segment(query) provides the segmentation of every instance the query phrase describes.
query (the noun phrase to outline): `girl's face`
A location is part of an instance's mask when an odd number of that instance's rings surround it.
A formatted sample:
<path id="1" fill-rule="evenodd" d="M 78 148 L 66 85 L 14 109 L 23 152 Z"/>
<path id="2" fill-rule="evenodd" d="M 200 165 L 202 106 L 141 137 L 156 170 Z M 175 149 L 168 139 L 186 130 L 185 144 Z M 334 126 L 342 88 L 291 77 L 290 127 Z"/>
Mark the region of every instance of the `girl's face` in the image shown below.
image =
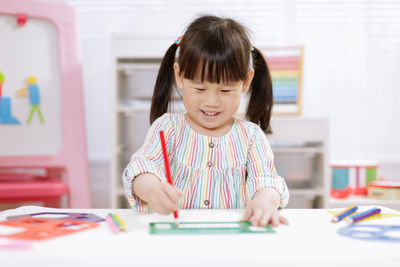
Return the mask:
<path id="1" fill-rule="evenodd" d="M 252 79 L 254 75 L 254 70 L 249 70 L 248 77 L 245 81 L 242 81 L 226 84 L 211 83 L 206 81 L 186 79 L 179 75 L 179 66 L 175 62 L 174 69 L 177 86 L 183 90 L 183 101 L 186 111 L 186 118 L 192 129 L 201 134 L 217 137 L 225 135 L 231 128 L 233 121 L 233 117 L 239 108 L 241 99 L 241 94 L 247 92 Z"/>

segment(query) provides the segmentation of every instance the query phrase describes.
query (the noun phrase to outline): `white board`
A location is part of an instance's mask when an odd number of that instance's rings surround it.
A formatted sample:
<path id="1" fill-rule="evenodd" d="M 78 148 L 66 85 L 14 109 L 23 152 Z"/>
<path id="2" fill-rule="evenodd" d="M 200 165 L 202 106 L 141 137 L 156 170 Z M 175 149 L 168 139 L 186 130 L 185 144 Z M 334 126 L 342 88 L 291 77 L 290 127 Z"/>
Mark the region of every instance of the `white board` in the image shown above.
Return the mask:
<path id="1" fill-rule="evenodd" d="M 26 155 L 55 155 L 61 149 L 63 141 L 62 133 L 61 94 L 61 85 L 59 65 L 58 32 L 54 25 L 48 21 L 34 18 L 28 18 L 25 26 L 18 26 L 15 16 L 0 14 L 0 70 L 6 79 L 2 86 L 2 96 L 11 98 L 11 113 L 21 124 L 0 124 L 0 155 L 13 155 L 17 156 Z M 21 88 L 27 86 L 26 79 L 30 74 L 36 76 L 40 94 L 40 107 L 45 123 L 41 124 L 38 114 L 34 113 L 30 124 L 26 123 L 31 109 L 29 97 L 19 97 L 17 91 Z"/>

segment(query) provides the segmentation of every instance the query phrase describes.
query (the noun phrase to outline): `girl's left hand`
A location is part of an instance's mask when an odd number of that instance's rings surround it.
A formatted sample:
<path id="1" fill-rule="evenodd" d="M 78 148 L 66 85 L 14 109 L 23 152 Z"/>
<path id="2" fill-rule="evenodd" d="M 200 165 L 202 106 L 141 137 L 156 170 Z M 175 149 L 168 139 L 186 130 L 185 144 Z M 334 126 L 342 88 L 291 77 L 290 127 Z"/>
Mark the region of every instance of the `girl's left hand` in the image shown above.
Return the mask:
<path id="1" fill-rule="evenodd" d="M 270 223 L 272 226 L 276 227 L 280 224 L 288 225 L 288 220 L 284 217 L 280 215 L 278 209 L 280 201 L 280 197 L 278 192 L 272 188 L 262 188 L 255 194 L 253 198 L 248 205 L 246 209 L 244 214 L 241 219 L 243 221 L 250 221 L 253 226 L 265 226 Z"/>

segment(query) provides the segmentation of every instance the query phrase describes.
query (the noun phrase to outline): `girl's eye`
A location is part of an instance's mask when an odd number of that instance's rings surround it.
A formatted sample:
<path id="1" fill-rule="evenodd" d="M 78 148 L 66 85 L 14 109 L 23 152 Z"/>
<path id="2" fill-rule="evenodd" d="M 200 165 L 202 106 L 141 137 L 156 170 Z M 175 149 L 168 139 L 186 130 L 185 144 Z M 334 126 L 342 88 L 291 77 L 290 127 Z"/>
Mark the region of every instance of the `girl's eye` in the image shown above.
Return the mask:
<path id="1" fill-rule="evenodd" d="M 221 90 L 221 92 L 226 93 L 230 92 L 232 90 Z"/>
<path id="2" fill-rule="evenodd" d="M 202 88 L 194 88 L 199 91 L 204 91 L 206 89 Z"/>

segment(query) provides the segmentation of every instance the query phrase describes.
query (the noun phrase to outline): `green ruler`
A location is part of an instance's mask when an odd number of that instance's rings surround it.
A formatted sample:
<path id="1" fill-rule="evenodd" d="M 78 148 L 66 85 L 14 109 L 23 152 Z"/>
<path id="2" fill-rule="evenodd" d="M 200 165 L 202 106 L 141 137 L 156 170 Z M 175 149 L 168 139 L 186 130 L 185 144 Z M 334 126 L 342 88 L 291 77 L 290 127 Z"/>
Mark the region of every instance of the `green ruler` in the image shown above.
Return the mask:
<path id="1" fill-rule="evenodd" d="M 230 234 L 253 233 L 275 233 L 275 230 L 269 225 L 262 227 L 258 227 L 252 226 L 250 222 L 246 221 L 236 221 L 232 222 L 180 222 L 178 227 L 174 222 L 154 222 L 150 223 L 150 234 L 164 234 L 168 235 L 172 234 Z"/>

